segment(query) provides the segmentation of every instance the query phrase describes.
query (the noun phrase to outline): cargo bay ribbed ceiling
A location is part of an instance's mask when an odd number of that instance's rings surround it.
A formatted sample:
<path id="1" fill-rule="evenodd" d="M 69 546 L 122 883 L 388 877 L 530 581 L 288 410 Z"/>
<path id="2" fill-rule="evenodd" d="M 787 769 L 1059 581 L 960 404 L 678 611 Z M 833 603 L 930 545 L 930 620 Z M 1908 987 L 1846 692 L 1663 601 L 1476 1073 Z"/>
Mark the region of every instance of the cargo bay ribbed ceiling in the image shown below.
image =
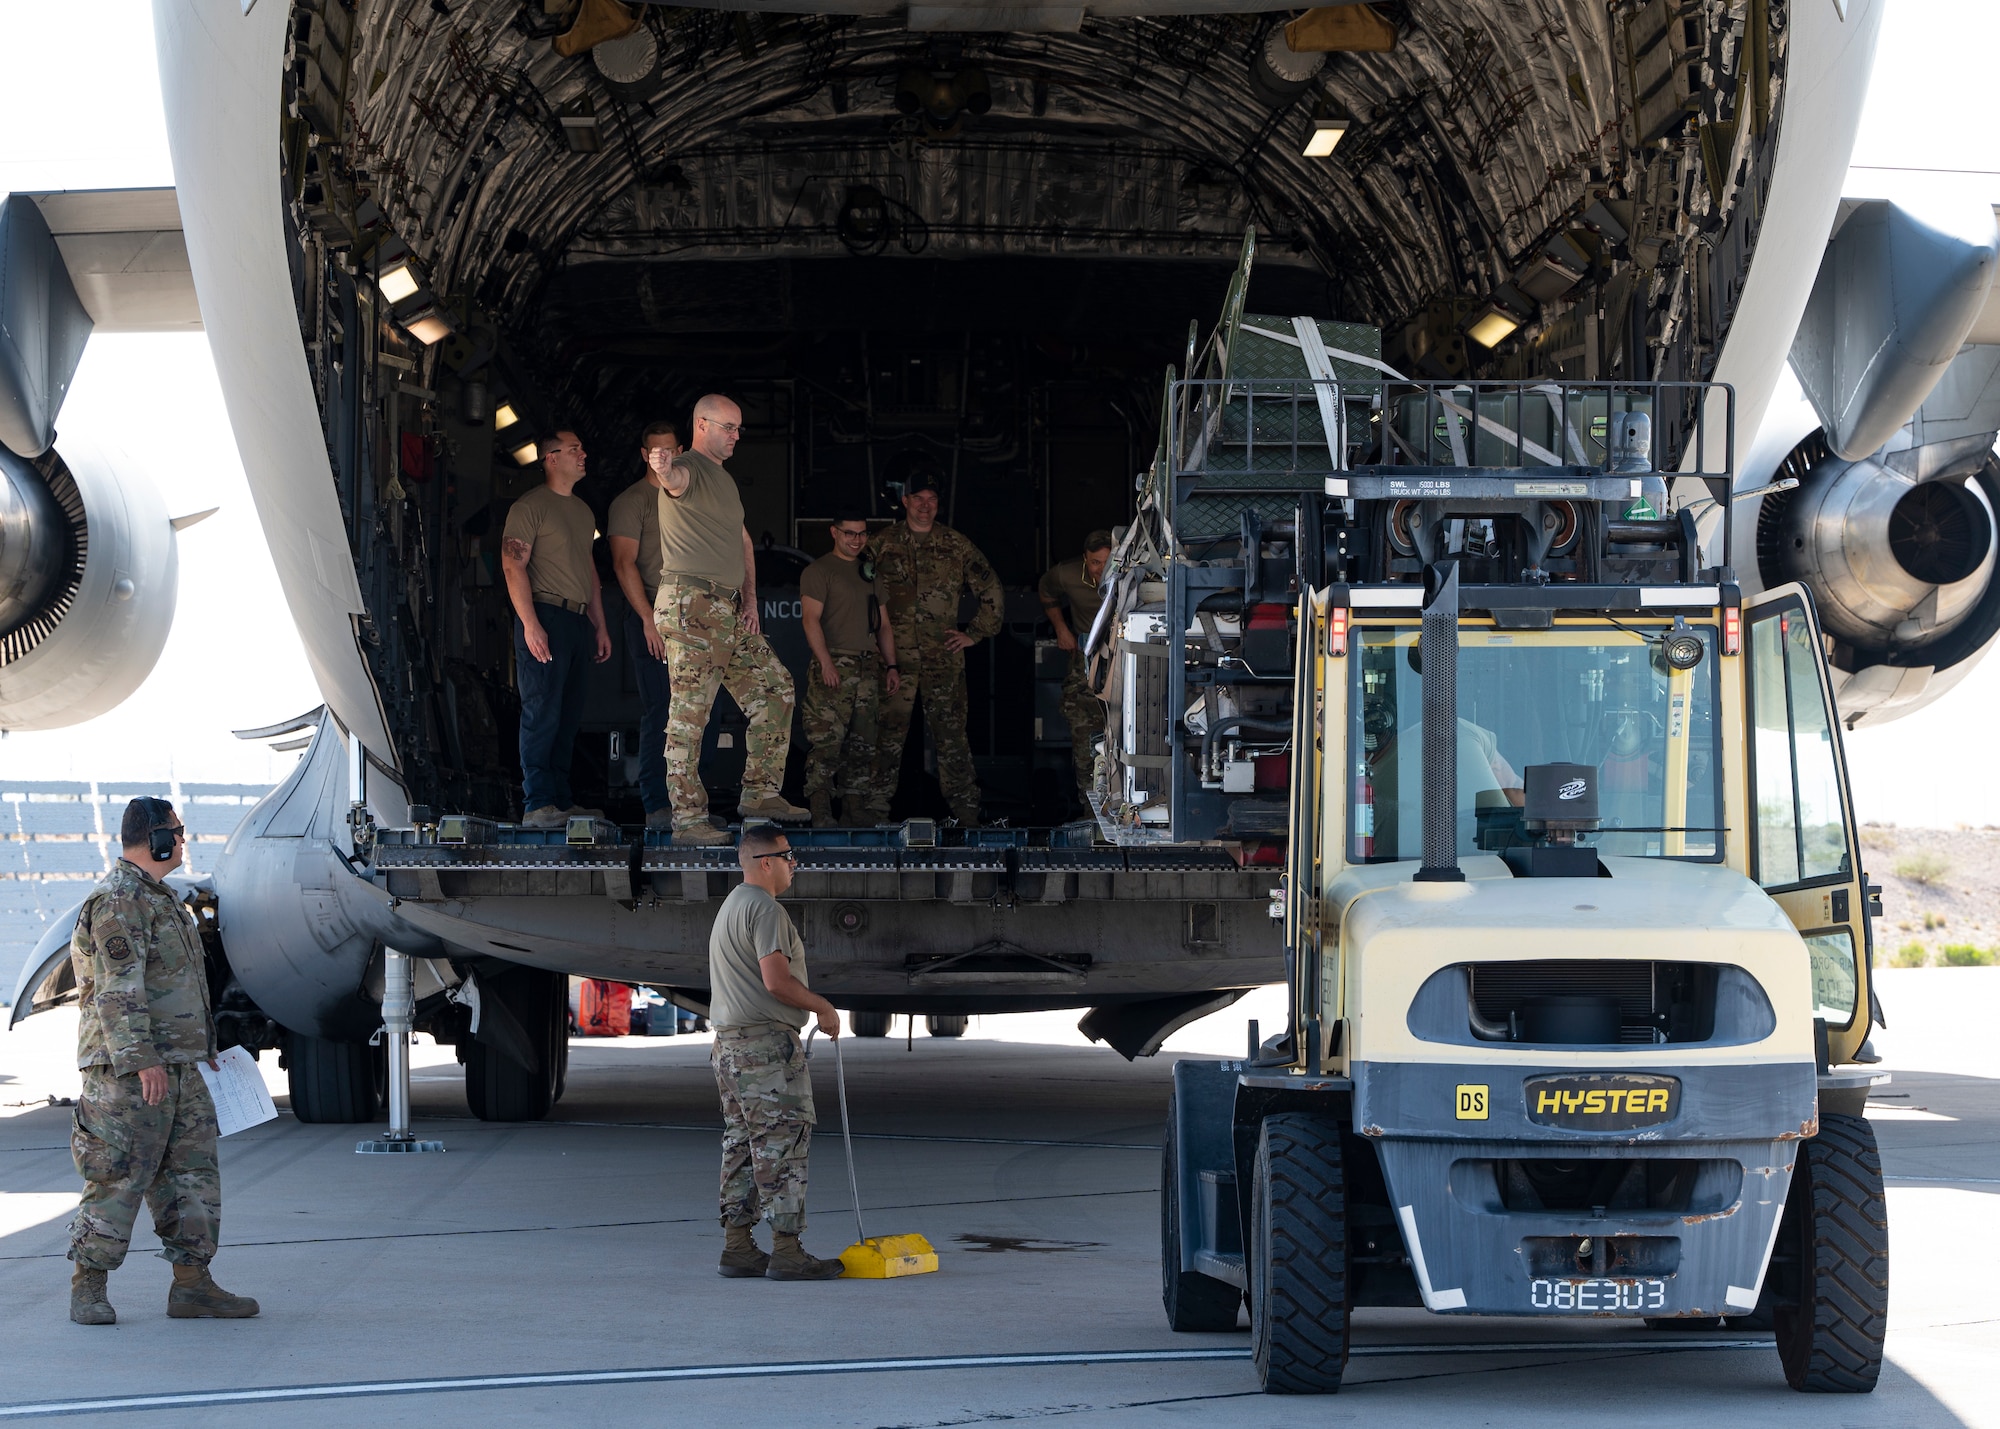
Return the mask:
<path id="1" fill-rule="evenodd" d="M 1495 372 L 1503 358 L 1458 341 L 1470 313 L 1496 296 L 1522 324 L 1514 352 L 1571 341 L 1580 297 L 1643 345 L 1692 376 L 1711 360 L 1727 310 L 1703 317 L 1696 249 L 1713 254 L 1766 171 L 1779 111 L 1787 0 L 1393 0 L 1316 12 L 1093 13 L 1056 6 L 927 6 L 860 15 L 636 6 L 640 30 L 570 57 L 557 51 L 581 13 L 554 0 L 360 0 L 314 0 L 296 7 L 294 192 L 310 227 L 387 228 L 417 252 L 437 290 L 515 327 L 532 321 L 552 282 L 589 264 L 874 254 L 944 258 L 1012 256 L 1232 260 L 1247 224 L 1260 232 L 1260 264 L 1306 268 L 1323 281 L 1327 314 L 1380 323 L 1411 366 Z M 1292 51 L 1282 26 L 1323 15 L 1391 37 L 1388 50 Z M 1305 156 L 1317 120 L 1347 124 L 1330 157 Z M 1045 29 L 953 31 L 999 13 Z"/>

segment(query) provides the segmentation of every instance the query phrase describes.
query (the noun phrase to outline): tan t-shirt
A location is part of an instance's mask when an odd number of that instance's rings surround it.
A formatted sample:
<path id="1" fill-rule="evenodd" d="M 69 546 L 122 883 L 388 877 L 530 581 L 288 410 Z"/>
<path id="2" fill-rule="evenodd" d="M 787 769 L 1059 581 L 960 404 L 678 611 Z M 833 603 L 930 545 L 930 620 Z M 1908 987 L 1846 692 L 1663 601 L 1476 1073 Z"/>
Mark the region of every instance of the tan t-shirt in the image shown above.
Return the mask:
<path id="1" fill-rule="evenodd" d="M 1044 574 L 1037 589 L 1043 605 L 1067 606 L 1069 623 L 1080 641 L 1088 634 L 1102 602 L 1103 594 L 1101 586 L 1091 584 L 1085 576 L 1085 557 L 1075 557 L 1059 563 Z"/>
<path id="2" fill-rule="evenodd" d="M 830 653 L 870 653 L 877 648 L 870 626 L 870 608 L 874 595 L 873 583 L 861 578 L 861 561 L 842 560 L 837 554 L 830 553 L 814 562 L 800 575 L 801 596 L 822 602 L 821 626 Z"/>
<path id="3" fill-rule="evenodd" d="M 588 604 L 591 592 L 591 549 L 596 526 L 590 506 L 575 495 L 561 495 L 544 484 L 518 498 L 508 511 L 503 538 L 523 540 L 532 548 L 526 571 L 534 600 L 538 602 Z"/>
<path id="4" fill-rule="evenodd" d="M 608 512 L 605 533 L 608 538 L 625 538 L 638 542 L 637 571 L 649 603 L 656 595 L 661 575 L 661 555 L 658 499 L 663 493 L 647 479 L 642 479 L 628 488 L 613 500 Z"/>
<path id="5" fill-rule="evenodd" d="M 680 453 L 675 462 L 691 472 L 688 486 L 679 498 L 659 490 L 657 505 L 662 574 L 700 577 L 739 590 L 744 580 L 744 510 L 736 482 L 723 466 L 696 451 Z"/>
<path id="6" fill-rule="evenodd" d="M 793 975 L 803 986 L 808 983 L 803 943 L 790 917 L 770 892 L 742 883 L 727 896 L 712 928 L 709 945 L 710 1023 L 717 1029 L 774 1024 L 801 1030 L 807 1023 L 807 1012 L 778 1001 L 764 986 L 760 964 L 762 958 L 783 950 Z"/>

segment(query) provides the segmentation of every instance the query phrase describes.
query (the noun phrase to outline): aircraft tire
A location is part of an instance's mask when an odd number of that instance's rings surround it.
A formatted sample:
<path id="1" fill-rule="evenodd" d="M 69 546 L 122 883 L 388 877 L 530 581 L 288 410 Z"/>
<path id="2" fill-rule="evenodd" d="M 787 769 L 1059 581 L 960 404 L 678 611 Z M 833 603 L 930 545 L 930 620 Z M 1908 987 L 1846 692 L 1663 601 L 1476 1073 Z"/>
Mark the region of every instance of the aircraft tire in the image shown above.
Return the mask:
<path id="1" fill-rule="evenodd" d="M 1794 1262 L 1799 1294 L 1779 1299 L 1774 1306 L 1774 1332 L 1786 1380 L 1795 1391 L 1818 1393 L 1869 1393 L 1875 1388 L 1883 1358 L 1889 1298 L 1889 1250 L 1885 1187 L 1875 1135 L 1867 1118 L 1825 1113 L 1817 1136 L 1801 1144 L 1774 1256 L 1788 1256 Z"/>
<path id="2" fill-rule="evenodd" d="M 285 1058 L 292 1109 L 296 1120 L 310 1124 L 352 1124 L 373 1121 L 378 1107 L 374 1049 L 367 1045 L 286 1032 Z"/>
<path id="3" fill-rule="evenodd" d="M 566 981 L 561 974 L 535 969 L 519 968 L 483 984 L 484 995 L 500 998 L 532 1041 L 537 1066 L 531 1070 L 500 1051 L 495 1045 L 475 1040 L 467 1045 L 465 1088 L 469 1107 L 479 1120 L 498 1122 L 536 1121 L 546 1118 L 565 1083 L 568 1043 L 566 1032 Z"/>
<path id="4" fill-rule="evenodd" d="M 888 1036 L 894 1014 L 878 1011 L 856 1010 L 848 1014 L 852 1034 L 858 1038 L 882 1038 Z"/>
<path id="5" fill-rule="evenodd" d="M 1226 1332 L 1236 1330 L 1244 1294 L 1234 1286 L 1204 1274 L 1180 1269 L 1181 1213 L 1175 1102 L 1170 1094 L 1163 1147 L 1161 1193 L 1161 1251 L 1163 1304 L 1170 1328 L 1177 1332 Z"/>
<path id="6" fill-rule="evenodd" d="M 1281 1113 L 1265 1118 L 1260 1128 L 1252 1187 L 1250 1238 L 1246 1247 L 1253 1356 L 1265 1392 L 1299 1394 L 1335 1393 L 1340 1388 L 1349 1349 L 1345 1192 L 1340 1127 L 1333 1119 L 1310 1113 Z"/>
<path id="7" fill-rule="evenodd" d="M 937 1038 L 954 1038 L 963 1036 L 969 1027 L 969 1015 L 932 1015 L 926 1017 L 926 1029 L 929 1036 Z"/>

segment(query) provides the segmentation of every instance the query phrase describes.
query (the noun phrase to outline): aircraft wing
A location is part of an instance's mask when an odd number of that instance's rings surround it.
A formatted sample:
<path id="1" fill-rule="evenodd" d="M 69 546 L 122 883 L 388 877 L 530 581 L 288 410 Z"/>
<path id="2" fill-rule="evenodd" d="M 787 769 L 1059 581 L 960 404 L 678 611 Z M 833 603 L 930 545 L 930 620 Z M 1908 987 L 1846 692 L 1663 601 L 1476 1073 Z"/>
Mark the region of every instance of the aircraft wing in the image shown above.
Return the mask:
<path id="1" fill-rule="evenodd" d="M 161 2 L 153 9 L 164 105 L 181 206 L 186 253 L 239 452 L 281 584 L 317 683 L 335 720 L 387 766 L 398 760 L 360 644 L 366 612 L 297 318 L 281 204 L 277 124 L 289 12 L 284 5 L 261 5 L 243 15 L 233 5 L 220 8 L 230 23 L 214 24 L 218 7 Z M 378 818 L 400 823 L 407 800 L 389 781 L 375 781 L 371 795 Z"/>
<path id="2" fill-rule="evenodd" d="M 75 289 L 97 333 L 199 332 L 202 323 L 175 190 L 170 188 L 53 191 L 28 194 L 49 226 Z"/>

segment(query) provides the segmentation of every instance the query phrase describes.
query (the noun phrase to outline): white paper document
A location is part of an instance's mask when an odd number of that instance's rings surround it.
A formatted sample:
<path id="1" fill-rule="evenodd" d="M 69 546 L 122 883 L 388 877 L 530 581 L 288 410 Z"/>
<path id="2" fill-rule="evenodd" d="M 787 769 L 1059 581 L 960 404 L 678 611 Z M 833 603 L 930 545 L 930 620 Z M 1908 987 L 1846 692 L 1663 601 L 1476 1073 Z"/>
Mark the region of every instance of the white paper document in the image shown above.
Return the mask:
<path id="1" fill-rule="evenodd" d="M 276 1118 L 277 1111 L 253 1056 L 241 1046 L 234 1046 L 218 1055 L 218 1069 L 211 1069 L 205 1061 L 197 1064 L 215 1105 L 220 1136 L 226 1136 Z"/>

